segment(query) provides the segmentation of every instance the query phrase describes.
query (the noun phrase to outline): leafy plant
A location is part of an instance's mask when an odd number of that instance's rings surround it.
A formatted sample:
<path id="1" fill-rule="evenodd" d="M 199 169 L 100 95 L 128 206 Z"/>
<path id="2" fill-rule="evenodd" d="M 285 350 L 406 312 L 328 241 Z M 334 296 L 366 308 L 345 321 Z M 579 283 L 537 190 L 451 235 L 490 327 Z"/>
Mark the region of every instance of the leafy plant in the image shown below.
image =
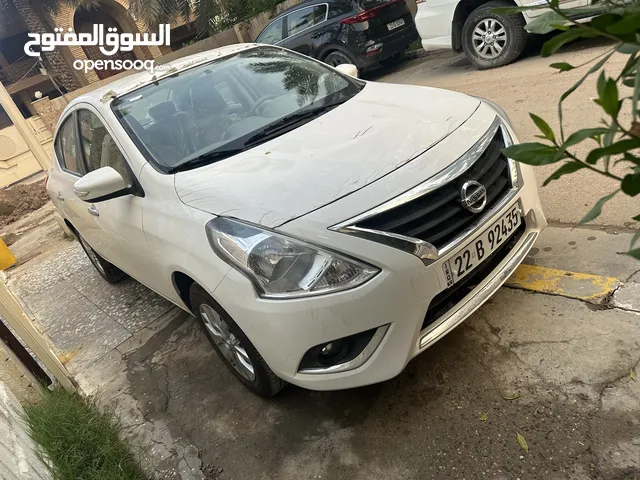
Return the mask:
<path id="1" fill-rule="evenodd" d="M 640 124 L 639 111 L 640 85 L 640 0 L 633 0 L 627 3 L 615 0 L 606 0 L 583 8 L 561 9 L 558 0 L 551 0 L 545 5 L 496 9 L 496 13 L 510 14 L 537 9 L 549 9 L 526 26 L 528 32 L 543 34 L 556 30 L 563 30 L 544 44 L 541 53 L 542 58 L 550 56 L 567 43 L 579 38 L 607 37 L 616 43 L 607 51 L 578 66 L 563 62 L 552 63 L 550 67 L 557 69 L 560 73 L 591 66 L 577 82 L 561 95 L 558 105 L 559 131 L 554 131 L 547 121 L 532 113 L 531 118 L 540 131 L 541 142 L 522 143 L 504 149 L 504 153 L 517 161 L 532 165 L 560 164 L 558 168 L 544 181 L 544 185 L 581 170 L 589 170 L 619 183 L 617 188 L 597 201 L 579 223 L 583 224 L 591 221 L 599 216 L 605 203 L 617 195 L 622 194 L 635 197 L 640 194 Z M 580 87 L 587 78 L 598 73 L 597 86 L 597 95 L 593 100 L 602 108 L 603 116 L 601 123 L 567 134 L 563 125 L 563 102 Z M 611 75 L 606 70 L 608 61 L 616 53 L 627 56 L 627 61 L 619 74 Z M 633 237 L 628 255 L 640 260 L 640 230 Z M 592 147 L 586 156 L 580 157 L 575 152 L 575 147 L 583 142 L 589 142 Z M 630 125 L 623 125 L 620 119 L 620 113 L 629 108 L 632 116 Z M 591 23 L 578 23 L 574 18 L 583 18 L 593 16 Z M 624 89 L 623 85 L 632 89 L 630 94 Z M 640 213 L 632 219 L 640 221 Z"/>

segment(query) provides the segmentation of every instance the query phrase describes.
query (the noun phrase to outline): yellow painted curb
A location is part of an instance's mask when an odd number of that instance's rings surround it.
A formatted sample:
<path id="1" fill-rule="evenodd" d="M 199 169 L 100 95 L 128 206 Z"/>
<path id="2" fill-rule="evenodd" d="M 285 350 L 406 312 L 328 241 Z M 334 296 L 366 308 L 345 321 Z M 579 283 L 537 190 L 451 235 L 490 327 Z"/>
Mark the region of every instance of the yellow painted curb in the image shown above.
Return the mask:
<path id="1" fill-rule="evenodd" d="M 609 294 L 623 282 L 616 278 L 556 269 L 539 266 L 521 264 L 506 283 L 507 286 L 525 289 L 532 291 L 558 295 L 589 301 L 596 301 Z"/>

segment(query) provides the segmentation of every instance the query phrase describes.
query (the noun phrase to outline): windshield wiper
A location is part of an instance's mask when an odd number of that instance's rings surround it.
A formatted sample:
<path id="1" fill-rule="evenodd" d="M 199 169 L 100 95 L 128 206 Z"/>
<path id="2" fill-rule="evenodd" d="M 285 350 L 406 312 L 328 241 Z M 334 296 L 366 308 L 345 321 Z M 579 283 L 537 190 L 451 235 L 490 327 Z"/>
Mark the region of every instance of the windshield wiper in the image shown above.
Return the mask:
<path id="1" fill-rule="evenodd" d="M 247 147 L 252 146 L 258 142 L 262 142 L 283 133 L 283 130 L 291 129 L 296 126 L 301 122 L 318 116 L 325 113 L 346 101 L 346 100 L 339 101 L 316 107 L 310 108 L 285 116 L 263 128 L 260 132 L 248 138 L 244 145 Z"/>
<path id="2" fill-rule="evenodd" d="M 169 168 L 166 172 L 170 174 L 195 168 L 224 159 L 243 151 L 247 148 L 233 148 L 231 149 L 226 149 L 214 150 L 183 161 Z"/>
<path id="3" fill-rule="evenodd" d="M 301 122 L 318 116 L 328 111 L 345 102 L 347 100 L 342 100 L 324 105 L 305 109 L 286 116 L 264 127 L 260 132 L 253 135 L 243 142 L 239 148 L 223 148 L 219 150 L 214 150 L 183 161 L 169 168 L 167 171 L 170 174 L 195 168 L 224 159 L 242 152 L 281 134 L 286 130 L 292 129 Z M 237 141 L 231 142 L 238 145 Z M 243 141 L 240 137 L 239 141 Z"/>

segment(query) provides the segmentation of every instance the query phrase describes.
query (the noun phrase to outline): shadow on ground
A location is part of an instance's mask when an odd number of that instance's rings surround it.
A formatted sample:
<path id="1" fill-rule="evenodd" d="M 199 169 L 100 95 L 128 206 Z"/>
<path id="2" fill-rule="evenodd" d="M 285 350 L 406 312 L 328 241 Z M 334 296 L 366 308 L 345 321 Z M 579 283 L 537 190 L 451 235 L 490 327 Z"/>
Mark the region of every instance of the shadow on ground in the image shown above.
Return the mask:
<path id="1" fill-rule="evenodd" d="M 627 462 L 639 449 L 633 442 L 640 442 L 638 409 L 623 412 L 602 407 L 607 386 L 620 380 L 617 370 L 598 372 L 616 379 L 587 380 L 581 371 L 554 364 L 543 368 L 560 369 L 558 378 L 537 372 L 543 362 L 534 354 L 549 349 L 549 362 L 558 362 L 574 339 L 511 340 L 523 321 L 514 314 L 505 312 L 503 322 L 494 318 L 498 311 L 533 302 L 531 294 L 505 290 L 460 328 L 410 363 L 400 376 L 386 383 L 347 391 L 313 392 L 290 386 L 270 401 L 250 395 L 221 364 L 192 318 L 178 327 L 164 344 L 142 361 L 135 354 L 128 359 L 128 374 L 132 390 L 146 417 L 171 416 L 170 431 L 175 438 L 185 438 L 200 450 L 203 463 L 218 473 L 218 479 L 397 478 L 540 478 L 632 478 L 640 472 L 638 465 Z M 541 310 L 545 322 L 565 321 L 555 300 Z M 528 455 L 516 441 L 517 432 L 525 437 L 531 449 Z M 582 361 L 579 355 L 567 364 Z M 616 464 L 615 451 L 622 461 Z"/>

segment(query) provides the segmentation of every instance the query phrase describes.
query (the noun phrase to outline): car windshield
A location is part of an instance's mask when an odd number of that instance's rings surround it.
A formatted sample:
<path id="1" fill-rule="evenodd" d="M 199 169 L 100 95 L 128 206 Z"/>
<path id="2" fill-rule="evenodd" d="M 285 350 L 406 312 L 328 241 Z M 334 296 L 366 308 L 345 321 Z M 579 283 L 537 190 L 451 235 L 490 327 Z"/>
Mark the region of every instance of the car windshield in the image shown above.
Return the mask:
<path id="1" fill-rule="evenodd" d="M 298 54 L 273 47 L 257 47 L 183 71 L 133 91 L 114 100 L 112 107 L 120 122 L 146 158 L 164 172 L 172 172 L 193 168 L 226 158 L 283 134 L 321 115 L 357 94 L 364 85 L 360 82 L 342 75 L 320 63 Z"/>

